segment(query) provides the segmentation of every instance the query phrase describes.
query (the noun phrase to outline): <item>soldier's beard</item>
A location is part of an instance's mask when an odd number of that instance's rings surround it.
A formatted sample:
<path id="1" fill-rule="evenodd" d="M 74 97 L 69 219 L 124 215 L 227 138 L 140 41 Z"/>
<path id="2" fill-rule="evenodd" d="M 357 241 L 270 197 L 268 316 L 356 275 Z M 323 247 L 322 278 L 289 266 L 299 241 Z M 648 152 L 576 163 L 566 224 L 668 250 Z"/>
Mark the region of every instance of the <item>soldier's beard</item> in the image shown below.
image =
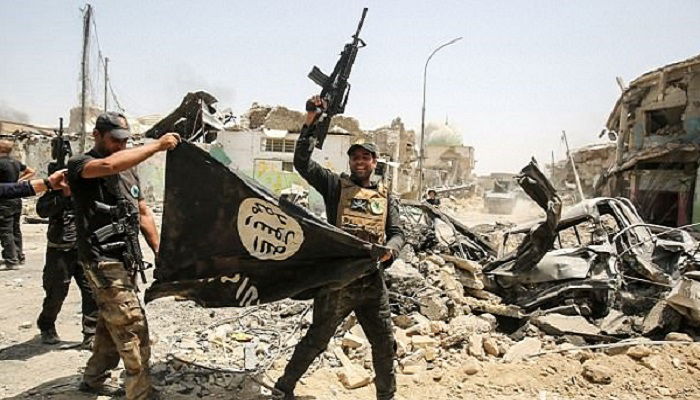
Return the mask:
<path id="1" fill-rule="evenodd" d="M 365 170 L 360 173 L 354 170 L 351 170 L 351 174 L 350 174 L 352 179 L 359 182 L 364 182 L 365 180 L 369 180 L 371 176 L 373 171 L 367 170 Z"/>

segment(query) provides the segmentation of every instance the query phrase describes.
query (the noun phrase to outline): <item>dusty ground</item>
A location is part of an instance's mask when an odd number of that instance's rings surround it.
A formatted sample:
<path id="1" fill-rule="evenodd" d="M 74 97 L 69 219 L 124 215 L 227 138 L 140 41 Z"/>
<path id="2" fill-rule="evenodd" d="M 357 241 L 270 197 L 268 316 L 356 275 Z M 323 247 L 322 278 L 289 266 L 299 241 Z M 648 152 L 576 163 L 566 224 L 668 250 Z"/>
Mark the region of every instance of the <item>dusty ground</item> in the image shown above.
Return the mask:
<path id="1" fill-rule="evenodd" d="M 645 362 L 635 361 L 625 354 L 613 355 L 588 351 L 563 355 L 556 354 L 514 363 L 506 363 L 496 359 L 479 363 L 475 375 L 466 375 L 460 354 L 451 355 L 453 360 L 416 375 L 398 375 L 399 393 L 405 399 L 694 399 L 700 399 L 700 344 L 657 347 Z M 35 322 L 44 295 L 41 286 L 45 225 L 24 225 L 27 266 L 17 271 L 0 270 L 0 301 L 3 311 L 0 315 L 0 398 L 73 399 L 95 399 L 99 397 L 83 395 L 76 390 L 81 371 L 88 357 L 88 352 L 40 344 Z M 204 310 L 189 304 L 166 299 L 148 306 L 147 311 L 155 343 L 153 347 L 155 370 L 164 370 L 168 351 L 168 336 L 178 332 L 195 331 L 205 325 L 236 314 L 237 310 Z M 374 399 L 372 386 L 350 391 L 343 388 L 336 376 L 336 370 L 323 361 L 316 366 L 313 373 L 305 378 L 297 393 L 301 399 Z M 178 383 L 158 381 L 168 399 L 202 398 L 271 398 L 250 393 L 260 393 L 259 387 L 250 380 L 231 377 L 241 383 L 236 391 L 228 391 L 215 384 L 208 385 L 208 391 L 180 394 Z M 73 286 L 58 321 L 58 332 L 67 344 L 80 341 L 79 291 Z M 582 362 L 590 358 L 611 370 L 612 380 L 611 384 L 591 384 L 582 375 Z M 275 379 L 286 362 L 280 359 L 269 372 L 269 379 Z M 479 215 L 476 223 L 485 222 L 486 216 Z"/>

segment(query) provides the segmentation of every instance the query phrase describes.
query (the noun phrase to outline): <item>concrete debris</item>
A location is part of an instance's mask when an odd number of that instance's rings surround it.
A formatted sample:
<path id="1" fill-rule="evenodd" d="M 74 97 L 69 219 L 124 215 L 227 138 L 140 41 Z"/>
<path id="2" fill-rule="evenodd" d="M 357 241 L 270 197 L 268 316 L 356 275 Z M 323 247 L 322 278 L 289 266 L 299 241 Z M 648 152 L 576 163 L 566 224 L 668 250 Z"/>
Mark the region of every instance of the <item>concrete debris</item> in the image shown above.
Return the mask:
<path id="1" fill-rule="evenodd" d="M 532 319 L 532 322 L 544 332 L 551 335 L 560 335 L 571 334 L 585 336 L 595 336 L 601 333 L 599 328 L 589 322 L 583 316 L 570 316 L 558 314 L 547 314 L 547 315 L 536 317 Z"/>
<path id="2" fill-rule="evenodd" d="M 502 248 L 506 250 L 512 237 L 543 234 L 520 251 L 521 258 L 498 258 L 484 238 L 460 226 L 438 211 L 419 205 L 406 217 L 406 203 L 402 212 L 409 222 L 408 232 L 418 232 L 390 267 L 384 270 L 394 325 L 399 372 L 419 380 L 428 370 L 430 379 L 444 382 L 448 375 L 442 373 L 446 365 L 461 365 L 465 377 L 482 372 L 482 363 L 490 361 L 518 362 L 544 352 L 569 349 L 565 354 L 583 362 L 582 376 L 591 383 L 610 384 L 612 373 L 595 359 L 593 350 L 575 350 L 592 342 L 611 341 L 642 334 L 669 341 L 692 341 L 695 334 L 692 324 L 695 310 L 692 294 L 696 283 L 691 270 L 696 265 L 690 251 L 698 245 L 686 236 L 682 245 L 666 238 L 661 256 L 673 252 L 688 270 L 671 273 L 674 263 L 664 265 L 663 271 L 672 280 L 659 284 L 664 279 L 645 253 L 634 252 L 633 239 L 639 243 L 651 237 L 630 225 L 642 223 L 631 204 L 619 199 L 592 199 L 568 210 L 552 209 L 552 192 L 537 189 L 541 177 L 537 176 L 529 189 L 554 219 L 504 232 Z M 239 371 L 264 371 L 276 361 L 284 361 L 310 323 L 310 303 L 286 301 L 280 304 L 259 306 L 235 320 L 225 320 L 204 329 L 160 339 L 170 345 L 173 361 L 165 376 L 176 375 L 193 365 Z M 371 347 L 356 317 L 351 315 L 342 325 L 328 349 L 311 368 L 335 368 L 339 382 L 348 391 L 371 383 Z M 646 345 L 630 345 L 601 351 L 631 357 L 642 367 L 654 370 L 665 364 Z M 437 240 L 432 245 L 426 241 L 436 224 L 451 231 L 453 240 L 462 243 L 456 246 Z M 198 384 L 185 380 L 181 389 L 183 393 L 201 393 Z M 619 249 L 610 240 L 612 234 L 623 240 Z M 546 244 L 556 236 L 556 245 Z M 658 239 L 649 246 L 660 246 Z M 568 230 L 576 225 L 578 233 Z M 530 179 L 526 172 L 520 179 Z"/>
<path id="3" fill-rule="evenodd" d="M 471 334 L 468 339 L 469 344 L 467 349 L 469 354 L 477 359 L 482 360 L 486 359 L 486 354 L 484 348 L 484 339 L 482 335 L 478 334 Z"/>
<path id="4" fill-rule="evenodd" d="M 640 360 L 649 356 L 652 352 L 650 347 L 640 345 L 638 346 L 634 346 L 628 349 L 626 353 L 629 357 L 634 358 L 632 359 Z"/>
<path id="5" fill-rule="evenodd" d="M 428 336 L 417 335 L 411 337 L 411 343 L 414 349 L 423 349 L 434 348 L 438 346 L 438 341 Z"/>
<path id="6" fill-rule="evenodd" d="M 444 299 L 438 295 L 430 295 L 424 297 L 420 299 L 421 306 L 420 307 L 420 312 L 428 318 L 433 321 L 443 321 L 447 319 L 449 315 L 449 311 Z"/>
<path id="7" fill-rule="evenodd" d="M 667 341 L 682 342 L 694 342 L 693 338 L 689 335 L 685 333 L 674 332 L 670 332 L 665 336 L 665 340 Z"/>
<path id="8" fill-rule="evenodd" d="M 531 356 L 539 353 L 542 348 L 542 343 L 539 339 L 535 338 L 525 338 L 508 349 L 503 358 L 507 362 L 517 361 Z"/>
<path id="9" fill-rule="evenodd" d="M 606 334 L 613 335 L 619 335 L 628 336 L 633 333 L 633 320 L 618 310 L 611 310 L 607 316 L 599 323 L 600 331 Z"/>
<path id="10" fill-rule="evenodd" d="M 588 360 L 583 363 L 583 369 L 582 373 L 583 377 L 592 383 L 599 384 L 608 384 L 612 383 L 612 379 L 613 371 L 609 368 L 594 360 Z"/>
<path id="11" fill-rule="evenodd" d="M 641 332 L 644 335 L 650 335 L 656 332 L 668 329 L 671 330 L 681 323 L 682 316 L 677 312 L 664 300 L 660 300 L 654 305 L 643 320 Z"/>
<path id="12" fill-rule="evenodd" d="M 367 385 L 371 382 L 371 378 L 368 372 L 363 368 L 353 364 L 340 347 L 335 347 L 334 352 L 335 356 L 339 359 L 342 365 L 342 369 L 338 373 L 338 379 L 346 389 L 356 389 Z"/>
<path id="13" fill-rule="evenodd" d="M 483 341 L 483 346 L 485 353 L 491 356 L 496 357 L 500 356 L 501 354 L 501 349 L 498 344 L 494 339 L 490 337 L 486 337 Z"/>
<path id="14" fill-rule="evenodd" d="M 367 342 L 364 338 L 360 337 L 348 332 L 343 336 L 342 343 L 342 348 L 352 349 L 356 349 L 361 347 L 367 343 Z"/>

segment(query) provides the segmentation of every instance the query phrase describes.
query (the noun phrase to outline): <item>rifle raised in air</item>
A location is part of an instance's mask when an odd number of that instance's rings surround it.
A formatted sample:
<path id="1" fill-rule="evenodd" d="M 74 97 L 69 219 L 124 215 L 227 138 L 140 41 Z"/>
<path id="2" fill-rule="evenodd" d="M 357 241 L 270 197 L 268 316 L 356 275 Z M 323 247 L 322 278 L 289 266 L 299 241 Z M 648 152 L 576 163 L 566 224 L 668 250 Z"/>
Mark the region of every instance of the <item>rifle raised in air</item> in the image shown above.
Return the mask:
<path id="1" fill-rule="evenodd" d="M 356 33 L 352 37 L 352 42 L 346 44 L 330 76 L 326 75 L 315 65 L 307 76 L 322 88 L 320 95 L 327 105 L 325 110 L 320 110 L 310 101 L 306 103 L 306 111 L 317 111 L 317 116 L 313 123 L 316 124 L 314 132 L 314 136 L 316 140 L 316 147 L 320 149 L 323 145 L 333 116 L 344 112 L 348 97 L 351 85 L 348 81 L 357 53 L 359 49 L 366 46 L 365 42 L 359 37 L 368 8 L 364 8 Z"/>

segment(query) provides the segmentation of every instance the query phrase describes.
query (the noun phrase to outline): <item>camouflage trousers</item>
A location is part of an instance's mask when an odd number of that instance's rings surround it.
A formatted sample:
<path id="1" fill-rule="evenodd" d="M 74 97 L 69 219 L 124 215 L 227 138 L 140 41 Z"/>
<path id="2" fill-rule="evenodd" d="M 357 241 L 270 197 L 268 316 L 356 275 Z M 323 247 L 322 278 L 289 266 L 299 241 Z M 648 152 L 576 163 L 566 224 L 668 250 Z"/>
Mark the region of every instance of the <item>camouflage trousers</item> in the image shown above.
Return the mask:
<path id="1" fill-rule="evenodd" d="M 85 383 L 92 387 L 100 387 L 108 376 L 110 370 L 116 368 L 121 358 L 123 362 L 126 373 L 125 383 L 126 395 L 127 400 L 139 400 L 148 399 L 154 394 L 149 373 L 150 343 L 148 327 L 144 311 L 137 296 L 137 287 L 133 277 L 121 262 L 98 262 L 84 267 L 86 276 L 92 288 L 99 312 L 92 357 L 88 360 L 83 379 Z"/>

